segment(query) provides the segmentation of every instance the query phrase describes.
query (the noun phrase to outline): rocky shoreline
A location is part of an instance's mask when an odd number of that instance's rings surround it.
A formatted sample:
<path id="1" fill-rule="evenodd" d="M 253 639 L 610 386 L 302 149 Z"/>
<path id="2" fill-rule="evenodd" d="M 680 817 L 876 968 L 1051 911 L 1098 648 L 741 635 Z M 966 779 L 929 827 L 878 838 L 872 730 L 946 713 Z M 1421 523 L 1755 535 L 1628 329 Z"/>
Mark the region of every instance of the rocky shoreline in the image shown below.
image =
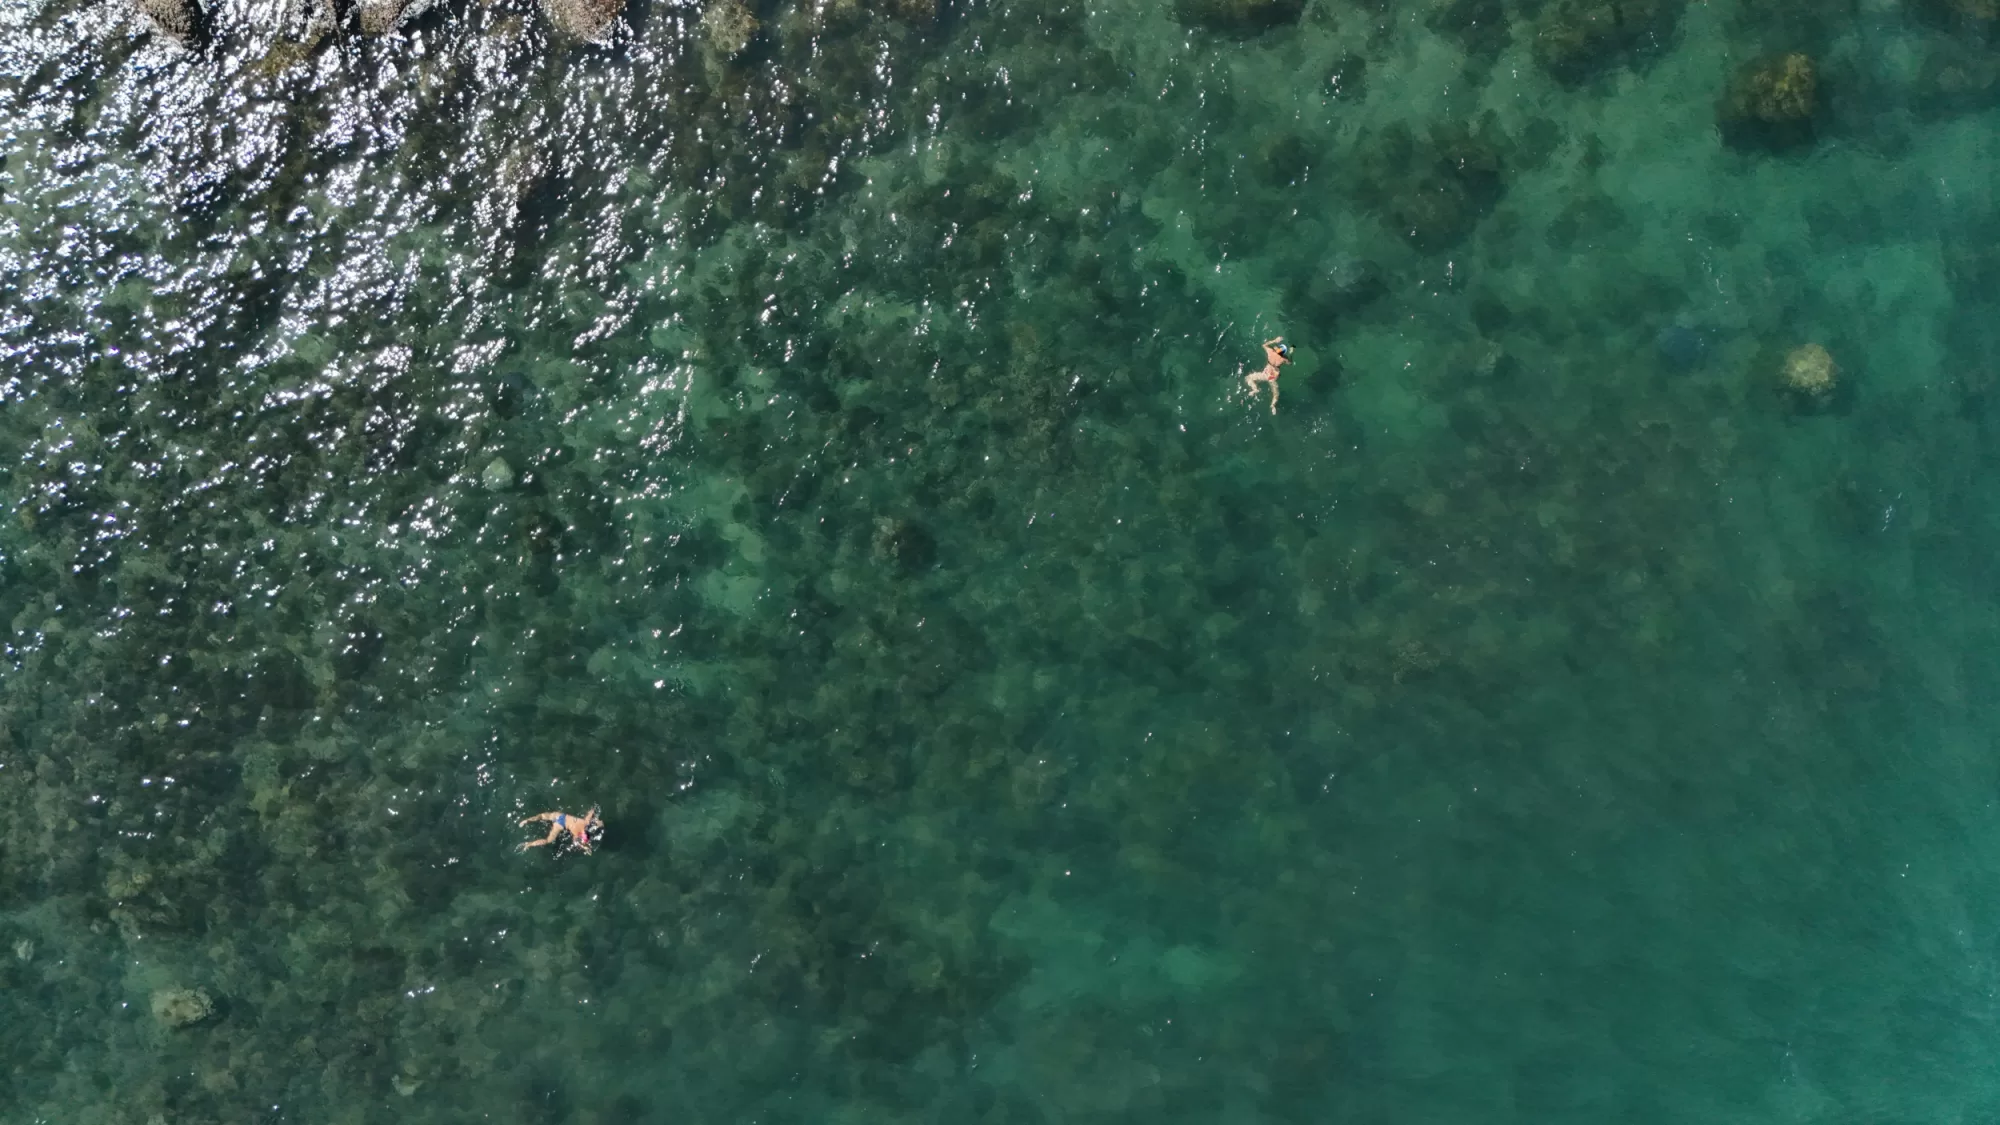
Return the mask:
<path id="1" fill-rule="evenodd" d="M 350 28 L 370 37 L 389 34 L 432 7 L 435 0 L 295 0 L 283 24 L 297 33 L 297 41 L 315 47 L 340 30 Z M 155 34 L 189 49 L 201 49 L 217 32 L 200 0 L 130 0 L 131 8 Z M 610 38 L 625 7 L 624 0 L 539 0 L 539 5 L 554 27 L 573 38 L 594 43 Z"/>

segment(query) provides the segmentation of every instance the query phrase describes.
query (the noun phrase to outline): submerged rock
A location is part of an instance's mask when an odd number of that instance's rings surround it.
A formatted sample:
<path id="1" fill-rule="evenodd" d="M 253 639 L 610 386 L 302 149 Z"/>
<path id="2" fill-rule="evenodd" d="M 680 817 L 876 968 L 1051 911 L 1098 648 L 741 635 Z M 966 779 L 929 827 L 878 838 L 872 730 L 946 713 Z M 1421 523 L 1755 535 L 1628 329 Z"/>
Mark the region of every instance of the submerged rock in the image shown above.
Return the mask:
<path id="1" fill-rule="evenodd" d="M 1983 44 L 1940 38 L 1924 56 L 1915 88 L 1918 106 L 1930 112 L 1955 113 L 1979 110 L 1992 105 L 2000 94 L 2000 56 Z"/>
<path id="2" fill-rule="evenodd" d="M 254 77 L 270 78 L 309 62 L 324 48 L 337 39 L 339 27 L 339 13 L 334 9 L 333 0 L 287 0 L 286 13 L 281 23 L 282 31 L 260 59 L 250 65 L 249 71 Z"/>
<path id="3" fill-rule="evenodd" d="M 249 73 L 256 77 L 269 78 L 286 72 L 311 60 L 331 39 L 331 32 L 319 32 L 311 38 L 298 40 L 282 39 L 276 41 L 264 55 L 249 67 Z"/>
<path id="4" fill-rule="evenodd" d="M 1990 40 L 2000 28 L 2000 0 L 1914 0 L 1913 6 L 1926 19 L 1951 30 L 1967 33 L 1981 40 Z"/>
<path id="5" fill-rule="evenodd" d="M 877 561 L 891 564 L 904 573 L 927 569 L 936 562 L 936 544 L 930 533 L 921 525 L 904 519 L 889 517 L 877 517 L 874 523 L 874 532 L 871 543 L 871 553 Z"/>
<path id="6" fill-rule="evenodd" d="M 1758 59 L 1742 67 L 1732 78 L 1716 111 L 1724 139 L 1734 147 L 1782 149 L 1810 143 L 1814 138 L 1813 120 L 1819 107 L 1817 72 L 1813 60 L 1803 53 L 1795 52 Z"/>
<path id="7" fill-rule="evenodd" d="M 1675 371 L 1690 371 L 1700 366 L 1706 357 L 1708 345 L 1706 336 L 1698 330 L 1686 324 L 1677 322 L 1662 329 L 1655 338 L 1656 351 L 1664 362 Z"/>
<path id="8" fill-rule="evenodd" d="M 212 1000 L 204 991 L 197 989 L 168 988 L 153 992 L 150 1005 L 153 1016 L 163 1025 L 171 1029 L 179 1029 L 199 1023 L 209 1018 L 213 1012 Z"/>
<path id="9" fill-rule="evenodd" d="M 724 58 L 733 57 L 744 49 L 759 30 L 759 22 L 742 0 L 714 0 L 704 12 L 701 19 L 701 26 L 707 46 Z"/>
<path id="10" fill-rule="evenodd" d="M 601 42 L 610 35 L 614 25 L 624 8 L 623 0 L 541 0 L 543 9 L 558 30 L 589 42 Z"/>
<path id="11" fill-rule="evenodd" d="M 1432 0 L 1425 23 L 1433 30 L 1455 39 L 1471 54 L 1477 56 L 1493 56 L 1506 48 L 1510 41 L 1510 22 L 1501 0 Z"/>
<path id="12" fill-rule="evenodd" d="M 1298 22 L 1304 7 L 1304 0 L 1176 0 L 1176 15 L 1181 23 L 1226 33 L 1251 34 Z"/>
<path id="13" fill-rule="evenodd" d="M 1535 24 L 1533 55 L 1558 82 L 1573 83 L 1581 81 L 1672 34 L 1686 0 L 1555 0 L 1543 7 Z"/>
<path id="14" fill-rule="evenodd" d="M 206 25 L 202 9 L 192 0 L 132 0 L 133 7 L 152 27 L 156 32 L 187 47 L 198 46 L 205 36 Z"/>
<path id="15" fill-rule="evenodd" d="M 362 0 L 357 6 L 358 22 L 363 33 L 377 36 L 387 34 L 428 8 L 433 0 Z"/>
<path id="16" fill-rule="evenodd" d="M 1439 252 L 1463 241 L 1497 202 L 1505 189 L 1505 171 L 1499 130 L 1490 117 L 1471 127 L 1456 123 L 1436 126 L 1424 138 L 1399 125 L 1383 129 L 1367 148 L 1356 169 L 1366 178 L 1362 191 L 1392 229 L 1423 253 Z"/>
<path id="17" fill-rule="evenodd" d="M 503 457 L 496 457 L 484 469 L 480 478 L 483 486 L 492 491 L 503 491 L 512 487 L 515 481 L 515 473 Z"/>
<path id="18" fill-rule="evenodd" d="M 1810 343 L 1794 349 L 1787 355 L 1781 370 L 1781 379 L 1784 389 L 1798 399 L 1812 403 L 1819 403 L 1830 399 L 1837 386 L 1838 368 L 1827 349 L 1817 343 Z"/>

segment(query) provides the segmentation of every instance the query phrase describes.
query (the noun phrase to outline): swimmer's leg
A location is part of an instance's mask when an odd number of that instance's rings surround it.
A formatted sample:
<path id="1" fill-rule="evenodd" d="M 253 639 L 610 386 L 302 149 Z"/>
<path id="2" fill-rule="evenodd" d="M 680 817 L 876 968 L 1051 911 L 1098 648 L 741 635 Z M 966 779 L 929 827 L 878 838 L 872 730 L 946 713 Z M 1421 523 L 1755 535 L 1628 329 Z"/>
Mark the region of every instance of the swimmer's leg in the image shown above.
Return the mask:
<path id="1" fill-rule="evenodd" d="M 540 840 L 533 840 L 524 842 L 517 847 L 517 852 L 548 845 L 554 842 L 560 835 L 563 829 L 559 826 L 552 826 L 547 836 Z"/>

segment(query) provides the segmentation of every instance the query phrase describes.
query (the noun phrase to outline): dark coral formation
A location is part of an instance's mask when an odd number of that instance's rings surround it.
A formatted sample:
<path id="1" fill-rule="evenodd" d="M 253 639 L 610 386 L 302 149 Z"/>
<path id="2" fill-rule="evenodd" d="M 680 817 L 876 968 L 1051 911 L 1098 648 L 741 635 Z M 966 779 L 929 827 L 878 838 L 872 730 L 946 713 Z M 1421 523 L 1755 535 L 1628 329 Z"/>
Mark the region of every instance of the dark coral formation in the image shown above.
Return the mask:
<path id="1" fill-rule="evenodd" d="M 1175 11 L 1177 18 L 1185 24 L 1227 34 L 1252 34 L 1295 23 L 1299 20 L 1304 8 L 1304 0 L 1176 0 Z"/>
<path id="2" fill-rule="evenodd" d="M 1551 0 L 1541 10 L 1533 25 L 1533 53 L 1540 64 L 1559 81 L 1571 84 L 1581 82 L 1609 68 L 1663 47 L 1674 33 L 1686 0 Z"/>
<path id="3" fill-rule="evenodd" d="M 1369 146 L 1363 165 L 1367 178 L 1360 188 L 1361 197 L 1394 230 L 1421 252 L 1431 253 L 1447 249 L 1463 241 L 1500 198 L 1505 188 L 1503 141 L 1490 119 L 1473 125 L 1455 122 L 1434 126 L 1422 136 L 1400 125 L 1386 130 Z"/>
<path id="4" fill-rule="evenodd" d="M 1738 69 L 1717 106 L 1717 120 L 1724 139 L 1734 147 L 1782 150 L 1810 144 L 1815 138 L 1814 123 L 1822 105 L 1816 64 L 1808 55 L 1796 51 L 1755 60 Z"/>

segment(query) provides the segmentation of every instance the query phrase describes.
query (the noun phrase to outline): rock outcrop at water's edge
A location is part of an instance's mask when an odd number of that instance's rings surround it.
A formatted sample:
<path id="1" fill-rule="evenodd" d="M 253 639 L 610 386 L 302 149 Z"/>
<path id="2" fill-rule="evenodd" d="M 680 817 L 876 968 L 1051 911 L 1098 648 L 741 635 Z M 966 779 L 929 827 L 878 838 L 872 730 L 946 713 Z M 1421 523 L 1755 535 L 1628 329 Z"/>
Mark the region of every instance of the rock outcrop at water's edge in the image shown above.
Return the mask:
<path id="1" fill-rule="evenodd" d="M 610 35 L 612 28 L 624 7 L 623 0 L 541 0 L 542 8 L 555 26 L 562 32 L 589 42 L 601 42 Z"/>
<path id="2" fill-rule="evenodd" d="M 361 31 L 369 35 L 385 35 L 431 6 L 432 0 L 361 0 L 356 6 L 357 17 Z"/>
<path id="3" fill-rule="evenodd" d="M 133 9 L 158 33 L 187 47 L 199 46 L 205 36 L 206 23 L 202 9 L 192 0 L 132 0 Z"/>

